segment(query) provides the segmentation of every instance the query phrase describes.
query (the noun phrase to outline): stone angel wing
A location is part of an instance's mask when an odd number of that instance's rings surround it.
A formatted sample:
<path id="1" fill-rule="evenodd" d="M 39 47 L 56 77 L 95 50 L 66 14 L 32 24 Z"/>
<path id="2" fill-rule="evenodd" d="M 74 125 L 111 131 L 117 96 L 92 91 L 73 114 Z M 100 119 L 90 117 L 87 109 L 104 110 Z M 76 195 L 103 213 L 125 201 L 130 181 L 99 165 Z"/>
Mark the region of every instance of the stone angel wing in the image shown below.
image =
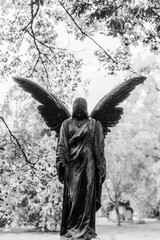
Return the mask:
<path id="1" fill-rule="evenodd" d="M 47 125 L 51 130 L 56 132 L 57 136 L 58 136 L 60 129 L 61 126 L 63 121 L 71 116 L 69 112 L 60 99 L 59 99 L 53 94 L 49 92 L 34 82 L 25 78 L 17 77 L 13 77 L 13 80 L 25 91 L 31 94 L 34 99 L 40 103 L 42 104 L 37 107 L 39 111 L 39 112 L 45 121 Z"/>
<path id="2" fill-rule="evenodd" d="M 117 107 L 120 103 L 124 101 L 130 94 L 133 89 L 138 85 L 142 83 L 146 80 L 146 77 L 142 76 L 140 77 L 135 77 L 128 80 L 122 83 L 117 87 L 112 90 L 101 99 L 96 105 L 92 111 L 90 115 L 93 118 L 101 122 L 103 129 L 104 135 L 107 135 L 109 131 L 110 132 L 111 132 L 110 127 L 114 127 L 117 123 L 118 124 L 122 114 L 123 114 L 123 108 L 121 107 Z"/>

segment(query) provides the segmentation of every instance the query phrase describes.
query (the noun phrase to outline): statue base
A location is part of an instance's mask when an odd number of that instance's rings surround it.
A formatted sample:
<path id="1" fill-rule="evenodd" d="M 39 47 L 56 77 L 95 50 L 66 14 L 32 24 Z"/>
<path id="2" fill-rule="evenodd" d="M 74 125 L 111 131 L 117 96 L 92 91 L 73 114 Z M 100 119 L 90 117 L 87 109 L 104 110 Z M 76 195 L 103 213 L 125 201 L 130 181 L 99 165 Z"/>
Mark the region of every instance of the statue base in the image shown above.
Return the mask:
<path id="1" fill-rule="evenodd" d="M 85 240 L 85 238 L 82 238 L 70 237 L 61 236 L 60 239 L 61 240 Z M 92 238 L 93 240 L 97 238 L 95 237 Z"/>
<path id="2" fill-rule="evenodd" d="M 61 235 L 60 240 L 86 240 L 83 238 L 69 237 L 62 236 Z"/>

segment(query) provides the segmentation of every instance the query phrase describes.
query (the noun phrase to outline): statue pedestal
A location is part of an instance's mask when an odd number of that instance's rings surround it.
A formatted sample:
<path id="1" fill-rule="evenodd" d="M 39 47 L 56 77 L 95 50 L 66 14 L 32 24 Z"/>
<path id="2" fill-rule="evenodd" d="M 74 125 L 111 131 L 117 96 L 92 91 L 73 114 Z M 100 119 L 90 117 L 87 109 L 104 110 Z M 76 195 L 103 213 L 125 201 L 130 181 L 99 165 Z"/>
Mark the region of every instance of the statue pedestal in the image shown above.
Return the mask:
<path id="1" fill-rule="evenodd" d="M 70 238 L 63 236 L 62 237 L 61 235 L 60 240 L 86 240 L 84 238 L 80 238 L 70 237 Z"/>
<path id="2" fill-rule="evenodd" d="M 69 237 L 69 238 L 64 236 L 60 236 L 60 240 L 86 240 L 83 238 Z M 92 240 L 94 240 L 95 239 L 96 240 L 96 238 L 97 237 L 93 237 Z"/>

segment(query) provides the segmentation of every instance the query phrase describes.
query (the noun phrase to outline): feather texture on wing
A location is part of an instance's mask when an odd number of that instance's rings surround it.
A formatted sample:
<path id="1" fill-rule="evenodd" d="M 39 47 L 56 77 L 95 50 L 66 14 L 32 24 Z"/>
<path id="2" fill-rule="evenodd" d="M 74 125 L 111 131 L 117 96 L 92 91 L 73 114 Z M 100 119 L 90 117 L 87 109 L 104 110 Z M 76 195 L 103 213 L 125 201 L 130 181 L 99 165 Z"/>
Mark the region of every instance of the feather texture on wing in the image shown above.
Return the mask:
<path id="1" fill-rule="evenodd" d="M 62 123 L 64 120 L 70 117 L 70 113 L 69 112 L 60 99 L 58 99 L 55 95 L 50 93 L 46 90 L 40 86 L 36 83 L 32 81 L 25 78 L 17 77 L 13 77 L 13 80 L 25 91 L 31 94 L 34 99 L 38 101 L 38 102 L 42 104 L 37 107 L 40 113 L 44 119 L 48 127 L 50 128 L 58 134 Z"/>
<path id="2" fill-rule="evenodd" d="M 122 83 L 107 94 L 99 101 L 92 111 L 90 115 L 93 118 L 101 122 L 105 136 L 108 132 L 112 131 L 108 128 L 115 126 L 118 123 L 121 118 L 121 116 L 123 113 L 123 108 L 121 107 L 117 107 L 120 103 L 124 101 L 130 94 L 133 89 L 138 85 L 144 82 L 146 78 L 147 77 L 141 76 L 143 77 L 135 77 L 128 80 Z"/>

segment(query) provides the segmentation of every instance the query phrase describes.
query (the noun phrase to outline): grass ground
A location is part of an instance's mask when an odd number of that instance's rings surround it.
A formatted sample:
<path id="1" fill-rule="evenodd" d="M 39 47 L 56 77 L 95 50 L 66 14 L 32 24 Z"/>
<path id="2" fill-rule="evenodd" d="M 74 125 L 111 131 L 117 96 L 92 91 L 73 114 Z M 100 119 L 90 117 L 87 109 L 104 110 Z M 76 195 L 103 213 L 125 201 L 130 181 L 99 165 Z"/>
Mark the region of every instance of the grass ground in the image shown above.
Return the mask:
<path id="1" fill-rule="evenodd" d="M 129 224 L 125 223 L 120 227 L 116 226 L 115 223 L 111 223 L 106 220 L 101 218 L 102 219 L 98 219 L 97 224 L 97 230 L 98 236 L 100 240 L 160 240 L 160 221 L 148 221 L 144 224 Z M 22 229 L 18 230 L 13 229 L 12 231 L 4 231 L 4 229 L 0 229 L 0 240 L 60 240 L 59 234 L 55 233 L 51 233 L 31 232 L 27 232 Z"/>

